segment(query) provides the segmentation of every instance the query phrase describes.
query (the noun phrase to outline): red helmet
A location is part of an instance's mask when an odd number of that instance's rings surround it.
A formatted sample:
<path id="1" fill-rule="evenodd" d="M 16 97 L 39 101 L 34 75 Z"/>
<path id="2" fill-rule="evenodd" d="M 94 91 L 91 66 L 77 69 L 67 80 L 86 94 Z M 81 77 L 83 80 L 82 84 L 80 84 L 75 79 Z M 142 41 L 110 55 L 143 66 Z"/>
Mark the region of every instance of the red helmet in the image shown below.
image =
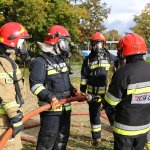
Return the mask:
<path id="1" fill-rule="evenodd" d="M 27 38 L 29 38 L 30 37 L 25 27 L 22 25 L 16 22 L 11 22 L 4 24 L 0 29 L 0 43 L 2 43 L 11 47 L 16 47 L 19 39 L 24 38 L 22 39 Z"/>
<path id="2" fill-rule="evenodd" d="M 57 43 L 60 38 L 65 37 L 70 37 L 70 35 L 67 29 L 62 26 L 58 25 L 53 25 L 55 26 L 52 26 L 49 30 L 44 42 L 45 43 L 52 45 L 55 45 Z"/>
<path id="3" fill-rule="evenodd" d="M 143 38 L 137 34 L 133 33 L 128 33 L 130 34 L 125 35 L 119 42 L 117 46 L 118 51 L 119 50 L 122 50 L 122 54 L 124 57 L 137 54 L 146 54 L 147 50 L 147 48 L 145 42 Z"/>
<path id="4" fill-rule="evenodd" d="M 106 39 L 105 38 L 100 32 L 96 32 L 93 36 L 91 40 L 91 42 L 96 42 L 103 41 L 105 45 L 106 42 Z"/>
<path id="5" fill-rule="evenodd" d="M 117 49 L 118 51 L 122 49 L 122 42 L 123 38 L 121 38 L 118 43 L 117 45 Z"/>

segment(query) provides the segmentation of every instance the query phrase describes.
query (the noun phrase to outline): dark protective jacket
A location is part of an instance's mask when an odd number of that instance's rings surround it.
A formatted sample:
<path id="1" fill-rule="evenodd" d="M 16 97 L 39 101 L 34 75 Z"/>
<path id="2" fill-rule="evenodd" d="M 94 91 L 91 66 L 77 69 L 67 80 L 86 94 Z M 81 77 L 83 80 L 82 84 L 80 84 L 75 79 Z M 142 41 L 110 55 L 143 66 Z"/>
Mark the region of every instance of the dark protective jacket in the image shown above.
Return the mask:
<path id="1" fill-rule="evenodd" d="M 150 64 L 144 61 L 142 55 L 137 55 L 133 56 L 127 57 L 127 64 L 120 68 L 113 76 L 112 81 L 109 87 L 108 92 L 105 96 L 105 99 L 108 105 L 110 105 L 115 108 L 116 111 L 115 114 L 113 130 L 117 135 L 126 136 L 132 137 L 147 133 L 149 131 L 150 123 L 150 70 Z"/>
<path id="2" fill-rule="evenodd" d="M 88 94 L 89 93 L 94 94 L 104 94 L 106 90 L 106 84 L 107 74 L 111 64 L 116 60 L 115 56 L 111 54 L 107 51 L 105 51 L 99 58 L 96 52 L 91 51 L 91 52 L 88 57 L 86 57 L 83 63 L 81 71 L 81 76 L 80 91 L 85 93 L 87 89 Z"/>
<path id="3" fill-rule="evenodd" d="M 56 96 L 58 100 L 69 97 L 72 95 L 73 87 L 71 84 L 69 77 L 69 73 L 68 68 L 63 58 L 59 55 L 44 54 L 39 56 L 32 62 L 30 69 L 30 78 L 29 76 L 30 83 L 30 87 L 32 92 L 38 97 L 40 106 L 41 105 L 44 105 L 45 103 L 49 103 L 51 99 L 55 96 Z M 58 112 L 59 115 L 62 111 L 63 110 L 67 110 L 65 111 L 71 110 L 71 104 L 69 103 L 65 104 L 59 109 L 55 110 L 49 110 L 52 112 Z"/>

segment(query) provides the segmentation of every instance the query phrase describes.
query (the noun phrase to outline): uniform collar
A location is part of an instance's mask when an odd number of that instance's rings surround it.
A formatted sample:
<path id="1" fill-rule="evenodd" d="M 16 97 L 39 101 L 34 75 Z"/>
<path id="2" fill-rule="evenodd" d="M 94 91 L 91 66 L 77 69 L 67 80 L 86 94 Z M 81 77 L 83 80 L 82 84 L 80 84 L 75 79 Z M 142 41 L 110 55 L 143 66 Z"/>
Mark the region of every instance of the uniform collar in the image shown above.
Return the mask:
<path id="1" fill-rule="evenodd" d="M 144 60 L 143 55 L 144 54 L 137 54 L 139 55 L 135 55 L 126 57 L 126 63 L 129 63 L 134 62 L 138 60 Z"/>

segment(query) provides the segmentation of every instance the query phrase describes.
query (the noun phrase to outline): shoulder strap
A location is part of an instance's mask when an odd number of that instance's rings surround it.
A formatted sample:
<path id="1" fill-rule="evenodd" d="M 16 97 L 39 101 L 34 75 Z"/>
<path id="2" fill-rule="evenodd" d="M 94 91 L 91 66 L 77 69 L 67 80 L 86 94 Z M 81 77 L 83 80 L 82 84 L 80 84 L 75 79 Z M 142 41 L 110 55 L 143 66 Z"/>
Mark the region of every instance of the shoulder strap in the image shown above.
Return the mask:
<path id="1" fill-rule="evenodd" d="M 10 77 L 11 78 L 13 79 L 14 87 L 15 85 L 16 96 L 16 100 L 19 105 L 20 103 L 20 108 L 24 102 L 22 98 L 21 91 L 19 85 L 19 83 L 18 83 L 23 77 L 18 80 L 17 77 L 16 73 L 17 71 L 17 65 L 16 64 L 11 58 L 4 54 L 0 54 L 0 57 L 2 57 L 8 60 L 12 66 L 13 70 L 13 76 L 11 76 L 8 72 L 8 70 L 7 72 L 3 65 L 1 61 L 0 64 L 3 68 L 4 70 Z"/>
<path id="2" fill-rule="evenodd" d="M 48 65 L 49 63 L 52 67 L 53 65 L 50 60 L 49 60 L 47 55 L 43 53 L 44 54 L 40 54 L 40 56 L 46 60 L 47 63 L 48 61 Z"/>

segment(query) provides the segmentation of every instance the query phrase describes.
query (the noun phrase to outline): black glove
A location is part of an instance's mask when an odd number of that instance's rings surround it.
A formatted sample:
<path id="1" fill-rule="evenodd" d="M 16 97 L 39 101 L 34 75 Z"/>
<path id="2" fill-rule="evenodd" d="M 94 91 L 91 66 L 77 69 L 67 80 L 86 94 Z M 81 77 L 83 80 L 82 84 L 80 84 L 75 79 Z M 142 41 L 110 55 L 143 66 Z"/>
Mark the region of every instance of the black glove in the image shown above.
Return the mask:
<path id="1" fill-rule="evenodd" d="M 96 95 L 88 94 L 87 95 L 88 99 L 87 97 L 87 102 L 101 102 L 101 99 L 100 95 Z"/>
<path id="2" fill-rule="evenodd" d="M 11 122 L 10 120 L 11 124 L 12 128 L 13 128 L 13 132 L 12 136 L 13 138 L 24 128 L 22 122 L 23 114 L 21 113 L 15 117 L 11 118 Z"/>

